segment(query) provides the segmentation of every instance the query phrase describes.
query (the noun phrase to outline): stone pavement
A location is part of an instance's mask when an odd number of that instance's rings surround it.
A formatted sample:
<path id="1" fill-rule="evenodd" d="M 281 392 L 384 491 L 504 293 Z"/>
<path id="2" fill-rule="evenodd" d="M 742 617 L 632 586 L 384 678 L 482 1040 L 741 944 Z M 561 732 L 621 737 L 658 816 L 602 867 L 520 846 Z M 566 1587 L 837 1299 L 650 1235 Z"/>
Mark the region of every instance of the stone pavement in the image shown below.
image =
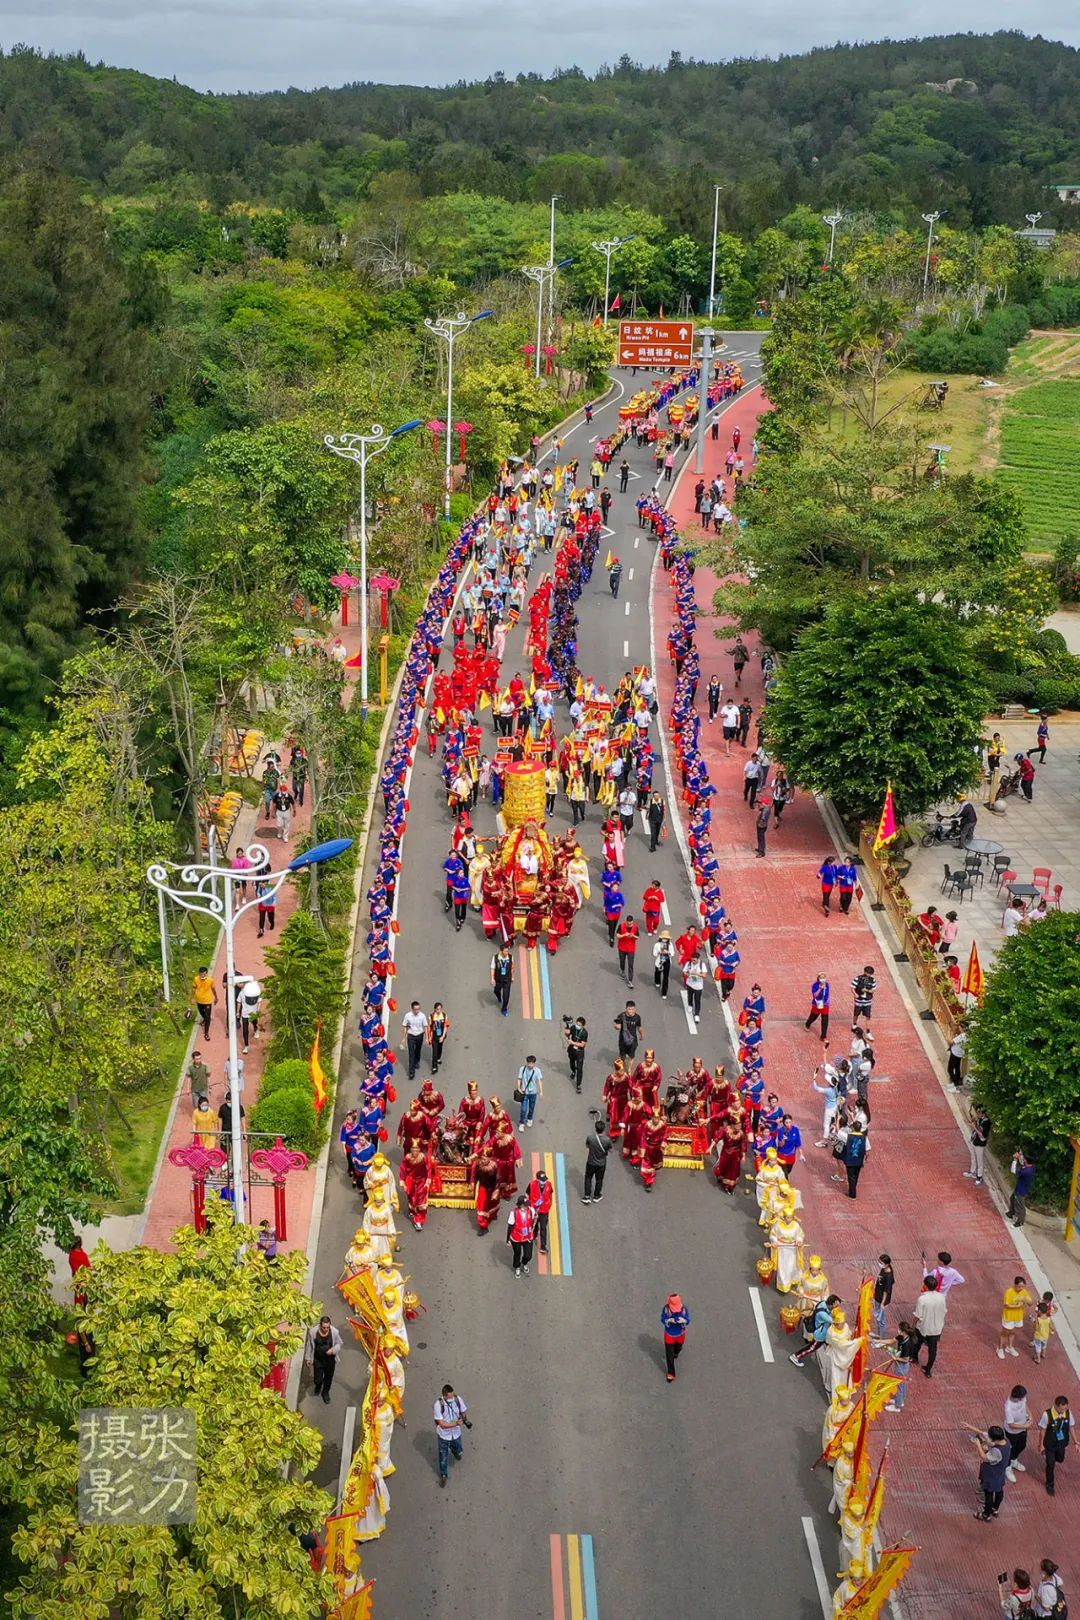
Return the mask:
<path id="1" fill-rule="evenodd" d="M 1016 1380 L 1026 1383 L 1033 1414 L 1063 1391 L 1080 1405 L 1080 1353 L 1065 1318 L 1043 1366 L 1035 1367 L 1024 1335 L 1021 1360 L 1000 1362 L 995 1354 L 1002 1291 L 1023 1270 L 1037 1293 L 1048 1283 L 1028 1238 L 1003 1222 L 992 1192 L 963 1179 L 969 1155 L 943 1086 L 943 1069 L 894 970 L 891 945 L 872 927 L 869 907 L 823 917 L 815 873 L 834 841 L 815 799 L 801 792 L 770 833 L 767 859 L 755 859 L 753 818 L 742 798 L 743 750 L 725 759 L 718 727 L 703 726 L 704 744 L 717 794 L 712 801 L 714 842 L 721 862 L 725 902 L 738 930 L 742 959 L 736 997 L 757 979 L 766 994 L 766 1080 L 793 1113 L 806 1141 L 806 1161 L 796 1171 L 809 1247 L 822 1253 L 832 1286 L 852 1307 L 859 1282 L 885 1250 L 893 1257 L 898 1282 L 889 1325 L 910 1313 L 921 1284 L 920 1258 L 948 1248 L 967 1282 L 953 1293 L 934 1380 L 915 1375 L 905 1411 L 881 1416 L 875 1427 L 875 1442 L 890 1441 L 890 1484 L 883 1530 L 885 1540 L 908 1536 L 922 1548 L 904 1588 L 902 1608 L 910 1620 L 961 1620 L 994 1607 L 998 1571 L 1052 1556 L 1075 1586 L 1080 1567 L 1073 1568 L 1080 1481 L 1075 1455 L 1063 1472 L 1056 1499 L 1046 1497 L 1036 1458 L 1007 1492 L 1001 1518 L 992 1525 L 974 1523 L 976 1457 L 960 1425 L 1000 1422 L 1003 1402 Z M 875 963 L 879 982 L 873 1022 L 878 1067 L 872 1089 L 872 1147 L 854 1204 L 831 1179 L 832 1159 L 812 1145 L 821 1129 L 820 1099 L 810 1083 L 823 1052 L 816 1034 L 804 1029 L 810 982 L 824 968 L 833 986 L 832 1051 L 846 1053 L 850 1026 L 850 981 L 865 963 Z M 702 691 L 713 670 L 731 688 L 730 630 L 709 615 L 717 576 L 697 568 Z M 765 397 L 756 389 L 725 417 L 722 437 L 708 448 L 707 471 L 717 471 L 736 421 L 748 443 Z M 659 568 L 654 575 L 655 644 L 662 649 L 671 620 L 670 592 Z M 685 472 L 671 502 L 684 530 L 693 537 L 693 474 Z M 742 686 L 758 711 L 763 697 L 757 660 L 749 665 Z M 776 1377 L 816 1378 L 781 1361 Z M 665 703 L 670 698 L 671 668 L 660 658 Z M 834 1545 L 823 1553 L 828 1574 L 839 1568 Z M 1009 809 L 1010 832 L 1021 813 Z"/>

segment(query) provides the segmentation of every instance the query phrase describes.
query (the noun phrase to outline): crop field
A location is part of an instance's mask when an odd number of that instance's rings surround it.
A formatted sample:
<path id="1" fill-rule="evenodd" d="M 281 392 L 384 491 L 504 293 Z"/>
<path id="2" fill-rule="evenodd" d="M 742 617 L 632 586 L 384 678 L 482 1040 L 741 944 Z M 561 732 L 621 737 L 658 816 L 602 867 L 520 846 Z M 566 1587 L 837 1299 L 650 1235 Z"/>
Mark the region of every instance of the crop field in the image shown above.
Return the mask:
<path id="1" fill-rule="evenodd" d="M 1021 495 L 1034 542 L 1051 549 L 1058 538 L 1067 533 L 1080 533 L 1080 378 L 1064 378 L 1037 383 L 1019 392 L 1006 406 L 1001 429 L 999 476 Z"/>

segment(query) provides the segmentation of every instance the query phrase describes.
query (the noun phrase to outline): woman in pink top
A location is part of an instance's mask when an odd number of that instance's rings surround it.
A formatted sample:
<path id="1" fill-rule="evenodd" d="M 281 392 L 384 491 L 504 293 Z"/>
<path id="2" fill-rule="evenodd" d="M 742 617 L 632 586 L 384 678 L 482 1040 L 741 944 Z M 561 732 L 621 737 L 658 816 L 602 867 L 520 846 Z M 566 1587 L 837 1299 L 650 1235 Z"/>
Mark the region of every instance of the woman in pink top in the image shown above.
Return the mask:
<path id="1" fill-rule="evenodd" d="M 241 848 L 234 857 L 231 863 L 231 869 L 235 872 L 249 873 L 253 870 L 254 864 L 249 858 L 245 850 Z M 245 877 L 237 883 L 236 888 L 241 897 L 246 897 L 247 889 L 247 881 Z"/>
<path id="2" fill-rule="evenodd" d="M 952 954 L 951 948 L 959 932 L 958 916 L 956 911 L 950 911 L 941 925 L 939 939 L 939 953 L 945 956 Z"/>

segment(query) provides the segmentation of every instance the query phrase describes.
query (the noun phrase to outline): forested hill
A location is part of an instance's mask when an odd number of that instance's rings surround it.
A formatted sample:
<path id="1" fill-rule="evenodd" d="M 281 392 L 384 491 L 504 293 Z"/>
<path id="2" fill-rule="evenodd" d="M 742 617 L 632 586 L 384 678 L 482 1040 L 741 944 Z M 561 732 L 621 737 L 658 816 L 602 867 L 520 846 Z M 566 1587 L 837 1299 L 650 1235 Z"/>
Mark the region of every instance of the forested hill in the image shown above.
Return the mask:
<path id="1" fill-rule="evenodd" d="M 937 206 L 958 226 L 1020 221 L 1027 208 L 1055 209 L 1045 185 L 1058 178 L 1080 179 L 1080 52 L 1061 44 L 1004 32 L 828 48 L 776 61 L 739 60 L 717 65 L 672 58 L 665 68 L 641 68 L 626 57 L 590 77 L 578 69 L 434 89 L 357 83 L 336 89 L 222 97 L 73 57 L 45 58 L 21 47 L 0 58 L 0 154 L 23 161 L 32 152 L 98 191 L 136 195 L 157 191 L 207 199 L 218 206 L 244 198 L 310 211 L 352 202 L 379 170 L 409 170 L 427 195 L 456 190 L 537 200 L 559 190 L 569 208 L 631 202 L 666 218 L 675 229 L 696 228 L 711 209 L 713 179 L 724 181 L 724 224 L 751 234 L 801 202 L 904 214 Z"/>

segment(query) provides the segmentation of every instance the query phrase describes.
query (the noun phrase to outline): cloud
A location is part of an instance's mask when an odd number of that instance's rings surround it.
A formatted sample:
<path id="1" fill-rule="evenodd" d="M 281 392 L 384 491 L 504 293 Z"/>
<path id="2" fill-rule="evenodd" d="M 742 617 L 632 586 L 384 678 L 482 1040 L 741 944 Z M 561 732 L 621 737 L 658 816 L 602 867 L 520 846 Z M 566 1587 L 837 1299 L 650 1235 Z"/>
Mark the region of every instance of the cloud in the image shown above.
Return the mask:
<path id="1" fill-rule="evenodd" d="M 547 0 L 542 9 L 532 0 L 405 0 L 389 5 L 368 0 L 171 0 L 167 7 L 138 0 L 36 0 L 31 11 L 24 0 L 0 0 L 0 37 L 9 45 L 21 41 L 55 53 L 81 50 L 89 57 L 219 92 L 333 85 L 358 80 L 403 84 L 440 84 L 485 77 L 500 69 L 508 75 L 577 65 L 589 72 L 624 53 L 647 64 L 665 62 L 672 47 L 708 60 L 799 52 L 814 46 L 881 37 L 882 11 L 868 0 L 837 0 L 816 9 L 792 0 L 771 0 L 748 11 L 693 0 L 679 11 L 674 31 L 671 13 L 651 0 Z M 900 38 L 950 31 L 985 31 L 1016 26 L 1015 8 L 997 0 L 957 0 L 946 14 L 927 0 L 902 0 L 888 12 L 890 36 Z M 1024 30 L 1080 44 L 1080 14 L 1073 0 L 1037 0 L 1023 15 Z"/>

